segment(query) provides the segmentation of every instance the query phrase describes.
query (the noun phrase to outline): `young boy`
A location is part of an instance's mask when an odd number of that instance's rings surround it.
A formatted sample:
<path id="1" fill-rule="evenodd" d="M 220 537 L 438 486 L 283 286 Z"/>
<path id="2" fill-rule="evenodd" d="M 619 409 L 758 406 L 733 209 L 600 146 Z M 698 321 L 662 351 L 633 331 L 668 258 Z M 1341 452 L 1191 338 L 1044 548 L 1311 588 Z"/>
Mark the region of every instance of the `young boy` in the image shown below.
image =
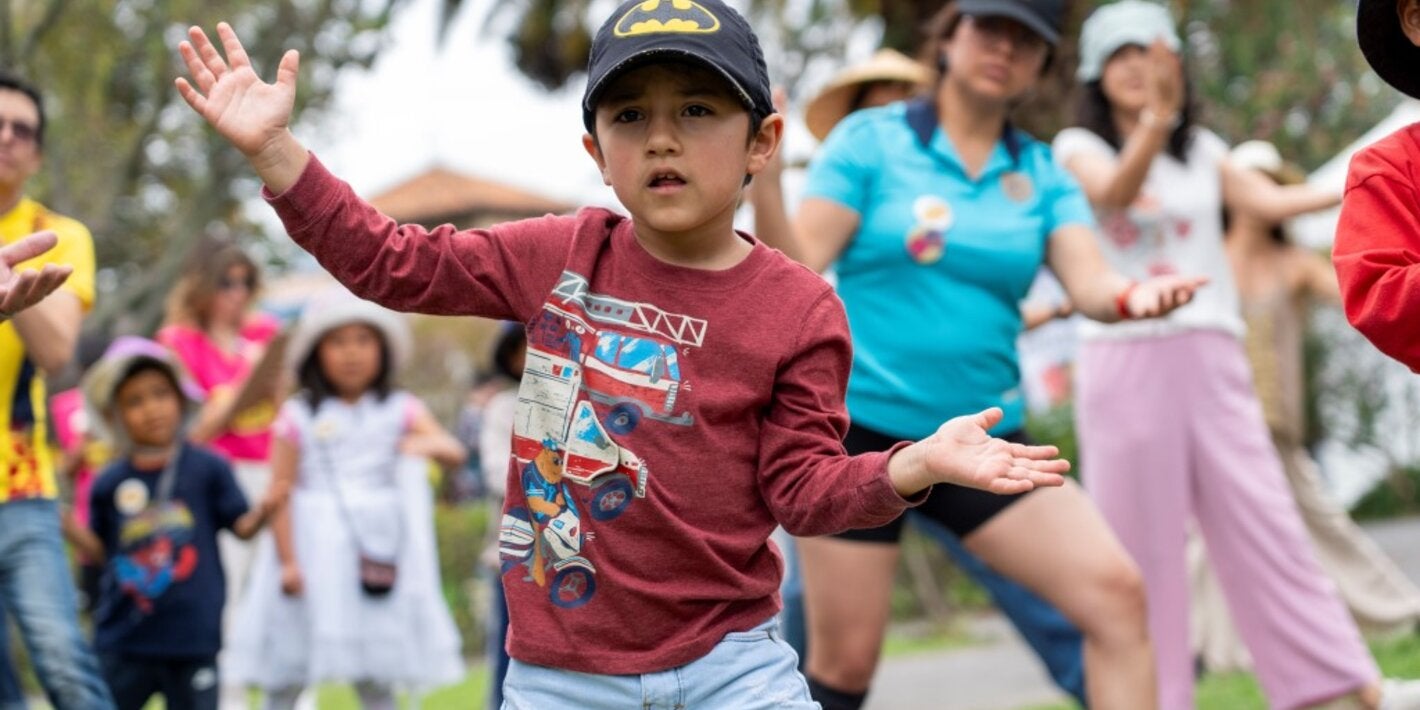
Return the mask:
<path id="1" fill-rule="evenodd" d="M 1382 351 L 1420 373 L 1420 271 L 1420 193 L 1416 192 L 1420 173 L 1420 122 L 1406 127 L 1357 153 L 1352 160 L 1335 240 L 1333 257 L 1349 322 Z M 1398 90 L 1414 98 L 1420 98 L 1420 0 L 1360 0 L 1357 17 L 1358 40 L 1363 53 L 1379 76 Z"/>
<path id="2" fill-rule="evenodd" d="M 76 534 L 76 543 L 91 559 L 107 561 L 95 615 L 95 642 L 106 681 L 120 710 L 139 710 L 155 693 L 162 693 L 168 707 L 216 710 L 218 695 L 216 657 L 221 645 L 220 621 L 225 598 L 224 574 L 217 551 L 217 531 L 227 528 L 242 539 L 253 537 L 277 506 L 273 496 L 251 511 L 227 463 L 213 453 L 181 442 L 182 422 L 190 409 L 176 365 L 161 345 L 136 337 L 117 341 L 86 377 L 83 387 L 87 402 L 120 456 L 101 473 L 92 488 L 90 529 Z"/>
<path id="3" fill-rule="evenodd" d="M 218 25 L 226 61 L 198 27 L 179 48 L 192 78 L 176 80 L 188 103 L 249 158 L 291 236 L 355 293 L 395 309 L 516 320 L 527 325 L 528 346 L 516 417 L 499 547 L 510 618 L 505 708 L 815 707 L 774 624 L 781 561 L 767 540 L 777 521 L 796 535 L 816 535 L 891 521 L 935 482 L 950 481 L 1006 493 L 1063 483 L 1054 447 L 1023 447 L 988 437 L 999 410 L 951 420 L 929 439 L 884 453 L 849 458 L 840 443 L 848 425 L 843 400 L 852 348 L 841 304 L 824 280 L 731 226 L 743 187 L 776 151 L 784 125 L 772 107 L 763 55 L 746 21 L 718 0 L 638 0 L 621 4 L 594 38 L 583 105 L 584 147 L 631 216 L 595 209 L 466 231 L 398 225 L 365 203 L 307 152 L 287 130 L 299 63 L 293 51 L 282 58 L 275 85 L 261 82 L 229 26 Z"/>

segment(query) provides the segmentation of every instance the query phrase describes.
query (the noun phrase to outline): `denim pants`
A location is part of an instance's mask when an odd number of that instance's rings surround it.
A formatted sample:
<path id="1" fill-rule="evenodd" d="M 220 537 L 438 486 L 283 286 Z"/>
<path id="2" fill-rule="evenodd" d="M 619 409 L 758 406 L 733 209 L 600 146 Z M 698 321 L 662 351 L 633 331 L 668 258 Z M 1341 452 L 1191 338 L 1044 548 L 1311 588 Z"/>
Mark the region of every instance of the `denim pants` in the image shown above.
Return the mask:
<path id="1" fill-rule="evenodd" d="M 21 710 L 27 707 L 26 701 L 10 655 L 10 633 L 8 619 L 5 613 L 3 604 L 0 604 L 0 710 Z"/>
<path id="2" fill-rule="evenodd" d="M 115 706 L 101 677 L 97 659 L 80 633 L 76 595 L 62 544 L 57 503 L 52 500 L 24 500 L 0 504 L 0 602 L 18 625 L 39 679 L 51 703 L 59 710 L 107 710 Z"/>
<path id="3" fill-rule="evenodd" d="M 636 707 L 645 710 L 719 710 L 725 708 L 740 710 L 817 710 L 820 706 L 810 698 L 807 684 L 797 669 L 797 656 L 779 633 L 776 620 L 772 619 L 751 630 L 727 634 L 707 655 L 680 667 L 654 673 L 624 676 L 589 674 L 511 661 L 504 687 L 503 710 L 556 710 L 562 708 L 585 710 L 623 710 Z"/>

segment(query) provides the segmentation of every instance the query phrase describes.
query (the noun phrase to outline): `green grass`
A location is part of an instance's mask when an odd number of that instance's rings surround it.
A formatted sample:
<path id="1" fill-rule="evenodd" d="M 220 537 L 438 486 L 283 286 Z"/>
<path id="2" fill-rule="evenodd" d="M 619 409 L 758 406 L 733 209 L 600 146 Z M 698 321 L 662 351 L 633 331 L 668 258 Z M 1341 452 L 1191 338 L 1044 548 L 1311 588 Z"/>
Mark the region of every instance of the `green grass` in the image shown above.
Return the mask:
<path id="1" fill-rule="evenodd" d="M 1196 706 L 1204 710 L 1265 710 L 1266 704 L 1255 679 L 1248 673 L 1209 674 L 1200 682 L 1197 693 Z M 1371 649 L 1384 675 L 1393 678 L 1420 678 L 1420 636 L 1411 634 L 1400 638 L 1371 642 Z M 1075 706 L 1069 702 L 1032 707 L 1027 710 L 1072 710 Z"/>
<path id="2" fill-rule="evenodd" d="M 423 710 L 479 710 L 484 708 L 487 695 L 488 674 L 483 666 L 474 667 L 462 683 L 441 689 L 422 698 L 419 707 Z M 353 690 L 347 686 L 332 686 L 321 689 L 317 699 L 317 704 L 320 710 L 359 710 L 360 706 Z"/>

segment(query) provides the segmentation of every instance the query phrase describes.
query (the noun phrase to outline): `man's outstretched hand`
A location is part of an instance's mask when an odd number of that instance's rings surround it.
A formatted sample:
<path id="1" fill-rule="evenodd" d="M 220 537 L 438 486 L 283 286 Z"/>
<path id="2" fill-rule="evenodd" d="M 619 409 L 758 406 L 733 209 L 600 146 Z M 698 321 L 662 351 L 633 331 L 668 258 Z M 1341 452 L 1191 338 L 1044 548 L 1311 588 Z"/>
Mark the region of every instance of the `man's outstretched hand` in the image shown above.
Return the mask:
<path id="1" fill-rule="evenodd" d="M 46 265 L 38 271 L 30 270 L 18 271 L 14 268 L 21 263 L 45 253 L 57 245 L 57 237 L 53 232 L 42 231 L 23 238 L 0 249 L 0 320 L 7 320 L 25 309 L 38 303 L 61 286 L 72 272 L 72 267 L 52 264 Z"/>

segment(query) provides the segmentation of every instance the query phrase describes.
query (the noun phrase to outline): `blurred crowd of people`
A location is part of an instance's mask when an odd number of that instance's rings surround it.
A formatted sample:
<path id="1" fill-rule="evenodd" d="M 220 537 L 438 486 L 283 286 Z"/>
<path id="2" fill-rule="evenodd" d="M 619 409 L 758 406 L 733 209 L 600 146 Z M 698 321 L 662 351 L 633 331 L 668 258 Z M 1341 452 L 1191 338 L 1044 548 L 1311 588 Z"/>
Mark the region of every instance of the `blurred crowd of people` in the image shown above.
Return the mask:
<path id="1" fill-rule="evenodd" d="M 710 58 L 758 119 L 747 170 L 755 237 L 731 241 L 738 259 L 789 258 L 831 279 L 843 312 L 804 313 L 828 332 L 843 320 L 853 353 L 831 338 L 796 356 L 832 375 L 841 364 L 846 411 L 833 454 L 886 462 L 914 441 L 975 450 L 978 438 L 940 438 L 956 418 L 988 411 L 969 431 L 1013 454 L 1033 485 L 1003 488 L 962 478 L 855 500 L 840 517 L 813 518 L 794 483 L 765 483 L 750 507 L 805 535 L 777 537 L 786 554 L 780 619 L 732 631 L 787 638 L 817 708 L 861 708 L 880 660 L 904 523 L 918 523 L 991 597 L 1031 644 L 1061 689 L 1086 707 L 1191 709 L 1198 670 L 1253 669 L 1272 707 L 1302 709 L 1336 701 L 1382 710 L 1420 708 L 1420 684 L 1381 677 L 1361 632 L 1415 633 L 1420 592 L 1330 498 L 1304 439 L 1303 337 L 1310 307 L 1345 305 L 1366 334 L 1400 357 L 1416 340 L 1383 332 L 1325 258 L 1290 241 L 1289 219 L 1340 205 L 1343 194 L 1311 186 L 1268 142 L 1232 146 L 1198 122 L 1181 37 L 1167 7 L 1142 0 L 1119 0 L 1094 10 L 1080 32 L 1076 119 L 1048 144 L 1018 129 L 1010 115 L 1057 57 L 1066 8 L 1056 0 L 953 0 L 929 21 L 919 60 L 885 50 L 839 74 L 807 104 L 804 120 L 821 145 L 808 167 L 803 195 L 786 196 L 766 83 L 749 69 Z M 561 657 L 527 640 L 547 633 L 532 598 L 566 611 L 588 604 L 598 580 L 582 525 L 610 522 L 646 493 L 647 463 L 608 440 L 635 432 L 643 419 L 684 428 L 699 420 L 670 402 L 693 388 L 670 389 L 664 412 L 635 407 L 633 380 L 681 385 L 680 359 L 705 339 L 688 316 L 673 329 L 683 350 L 622 334 L 596 339 L 579 319 L 630 319 L 644 304 L 587 292 L 587 277 L 532 258 L 528 268 L 558 276 L 556 309 L 511 283 L 438 271 L 449 283 L 414 296 L 396 280 L 419 270 L 380 251 L 367 265 L 332 259 L 331 232 L 393 233 L 395 228 L 333 182 L 299 145 L 279 145 L 281 161 L 253 161 L 288 227 L 345 285 L 312 297 L 293 324 L 257 310 L 263 269 L 236 244 L 204 241 L 171 293 L 161 329 L 107 343 L 70 390 L 47 392 L 45 380 L 69 368 L 96 287 L 92 239 L 85 227 L 26 196 L 44 158 L 45 109 L 40 89 L 0 73 L 0 510 L 0 629 L 16 622 L 45 695 L 59 709 L 141 708 L 156 694 L 174 708 L 244 707 L 256 687 L 266 708 L 294 708 L 313 685 L 349 682 L 366 708 L 385 708 L 465 676 L 464 650 L 442 590 L 438 544 L 482 545 L 478 575 L 487 587 L 490 707 L 532 707 L 538 663 L 522 662 L 508 631 L 537 659 Z M 451 432 L 397 378 L 416 345 L 402 316 L 379 305 L 444 313 L 460 288 L 489 302 L 467 312 L 504 319 Z M 1083 479 L 1060 481 L 1028 434 L 1017 336 L 1059 318 L 1079 329 L 1073 394 Z M 200 29 L 181 48 L 191 76 L 178 84 L 191 106 L 240 148 L 274 125 L 297 64 L 289 55 L 271 86 L 252 76 L 231 28 L 222 26 L 225 61 Z M 443 470 L 448 500 L 484 499 L 503 515 L 484 540 L 435 540 L 430 467 Z M 595 47 L 587 100 L 588 150 L 614 188 L 625 166 L 607 159 L 626 135 L 596 133 L 603 81 L 675 82 L 628 59 L 599 74 Z M 732 9 L 677 1 L 628 7 L 597 42 L 669 32 L 623 21 L 637 12 L 704 12 L 720 26 Z M 639 235 L 653 246 L 624 259 L 669 284 L 701 253 Z M 565 384 L 590 359 L 621 364 L 618 396 Z M 1420 41 L 1420 2 L 1399 0 L 1400 32 L 1376 40 L 1398 53 Z M 304 200 L 349 207 L 348 223 L 293 226 Z M 407 232 L 467 257 L 498 235 Z M 0 708 L 25 707 L 25 694 L 0 642 Z M 1040 306 L 1025 299 L 1042 270 L 1058 281 L 1066 300 Z M 254 98 L 237 120 L 214 107 L 223 85 Z M 663 196 L 688 183 L 682 172 L 658 166 L 649 184 Z M 671 223 L 650 198 L 624 200 L 636 220 Z M 556 410 L 567 441 L 526 433 Z M 802 422 L 836 432 L 834 403 Z M 812 450 L 814 434 L 785 429 L 783 441 Z M 655 647 L 627 650 L 618 662 L 632 668 Z M 626 108 L 611 125 L 634 124 L 646 110 Z M 1351 253 L 1345 274 L 1374 265 Z M 676 153 L 652 136 L 648 156 Z M 718 279 L 741 267 L 712 261 Z M 78 565 L 77 594 L 65 541 Z"/>

